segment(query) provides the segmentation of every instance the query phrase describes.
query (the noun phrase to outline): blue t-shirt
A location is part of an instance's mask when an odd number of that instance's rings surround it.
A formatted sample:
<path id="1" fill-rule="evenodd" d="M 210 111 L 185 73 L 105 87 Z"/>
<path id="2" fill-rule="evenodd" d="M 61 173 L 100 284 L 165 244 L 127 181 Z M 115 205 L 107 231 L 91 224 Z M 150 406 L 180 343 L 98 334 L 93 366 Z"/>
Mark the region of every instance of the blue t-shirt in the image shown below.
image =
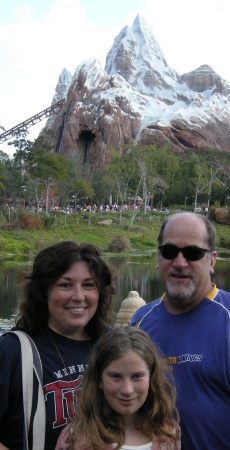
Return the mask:
<path id="1" fill-rule="evenodd" d="M 230 444 L 230 332 L 230 293 L 214 288 L 210 296 L 189 311 L 181 314 L 172 314 L 167 311 L 162 298 L 147 304 L 140 308 L 134 315 L 130 323 L 131 326 L 138 326 L 147 332 L 163 353 L 166 361 L 173 373 L 177 391 L 177 404 L 181 419 L 182 441 L 182 450 L 230 450 Z"/>

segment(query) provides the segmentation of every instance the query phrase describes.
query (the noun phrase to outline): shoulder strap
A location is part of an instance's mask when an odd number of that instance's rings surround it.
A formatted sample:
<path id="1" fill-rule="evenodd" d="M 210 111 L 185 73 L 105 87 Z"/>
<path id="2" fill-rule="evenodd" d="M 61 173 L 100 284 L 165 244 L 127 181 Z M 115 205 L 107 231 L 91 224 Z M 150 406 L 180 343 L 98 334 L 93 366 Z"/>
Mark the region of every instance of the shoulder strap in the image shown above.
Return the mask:
<path id="1" fill-rule="evenodd" d="M 31 413 L 33 394 L 33 373 L 35 372 L 38 382 L 38 401 L 33 424 L 33 450 L 44 450 L 45 434 L 45 404 L 43 390 L 43 371 L 40 356 L 37 347 L 31 338 L 25 333 L 21 331 L 15 330 L 3 334 L 11 333 L 17 335 L 20 341 L 21 346 L 22 364 L 22 386 L 23 394 L 24 416 L 24 443 L 23 450 L 28 450 L 28 433 L 30 425 Z"/>

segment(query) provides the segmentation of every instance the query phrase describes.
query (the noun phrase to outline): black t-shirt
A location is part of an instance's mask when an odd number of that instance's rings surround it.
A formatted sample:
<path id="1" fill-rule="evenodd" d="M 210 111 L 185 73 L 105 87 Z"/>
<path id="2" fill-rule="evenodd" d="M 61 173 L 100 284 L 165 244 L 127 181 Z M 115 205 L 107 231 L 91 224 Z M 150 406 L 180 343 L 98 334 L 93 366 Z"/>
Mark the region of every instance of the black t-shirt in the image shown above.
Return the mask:
<path id="1" fill-rule="evenodd" d="M 39 351 L 43 367 L 43 381 L 46 410 L 46 427 L 45 450 L 54 450 L 56 442 L 61 431 L 73 414 L 73 404 L 77 404 L 78 399 L 82 391 L 82 379 L 87 366 L 88 357 L 95 341 L 90 340 L 82 341 L 66 338 L 50 330 L 57 347 L 61 355 L 59 355 L 47 331 L 33 338 L 34 341 Z M 24 420 L 23 411 L 21 373 L 21 357 L 20 344 L 18 338 L 11 334 L 0 336 L 0 442 L 12 450 L 22 450 L 23 446 L 23 424 Z M 32 411 L 32 418 L 34 413 L 36 402 L 36 388 L 35 393 Z M 31 447 L 32 437 L 30 432 L 29 439 L 30 449 Z M 37 382 L 35 379 L 35 384 L 37 387 Z M 64 362 L 64 367 L 61 356 Z"/>

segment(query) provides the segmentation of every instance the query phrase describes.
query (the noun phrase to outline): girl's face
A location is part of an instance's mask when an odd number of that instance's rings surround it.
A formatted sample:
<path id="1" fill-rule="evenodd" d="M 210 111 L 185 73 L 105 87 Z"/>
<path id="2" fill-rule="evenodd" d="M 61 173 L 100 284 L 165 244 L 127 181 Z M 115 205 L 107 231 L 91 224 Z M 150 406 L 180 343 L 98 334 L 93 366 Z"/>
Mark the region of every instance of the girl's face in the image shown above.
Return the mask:
<path id="1" fill-rule="evenodd" d="M 145 361 L 134 351 L 130 350 L 126 355 L 119 359 L 112 361 L 102 372 L 101 381 L 100 386 L 103 390 L 105 398 L 110 407 L 124 418 L 125 423 L 134 423 L 137 411 L 139 410 L 144 403 L 148 395 L 150 378 L 150 371 Z"/>
<path id="2" fill-rule="evenodd" d="M 87 263 L 83 261 L 73 263 L 67 271 L 54 283 L 48 288 L 48 303 L 49 315 L 48 326 L 56 332 L 70 338 L 77 339 L 86 339 L 88 336 L 85 331 L 85 327 L 94 315 L 97 309 L 99 296 L 99 293 L 94 279 L 90 273 Z"/>

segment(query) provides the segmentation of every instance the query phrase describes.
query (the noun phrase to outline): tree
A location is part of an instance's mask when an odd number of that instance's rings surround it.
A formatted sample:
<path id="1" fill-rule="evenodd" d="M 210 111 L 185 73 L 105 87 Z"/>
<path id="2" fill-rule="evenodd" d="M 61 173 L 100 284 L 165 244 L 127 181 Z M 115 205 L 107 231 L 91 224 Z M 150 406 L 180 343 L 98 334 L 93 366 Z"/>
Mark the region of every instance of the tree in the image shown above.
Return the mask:
<path id="1" fill-rule="evenodd" d="M 190 157 L 191 161 L 194 165 L 196 176 L 196 181 L 194 184 L 194 206 L 196 209 L 198 199 L 198 195 L 200 196 L 202 192 L 205 193 L 206 199 L 206 204 L 208 207 L 210 206 L 214 183 L 219 186 L 220 190 L 222 190 L 221 186 L 221 182 L 219 178 L 219 174 L 222 173 L 224 167 L 223 160 L 226 164 L 226 157 L 229 162 L 229 156 L 222 152 L 216 151 L 214 159 L 213 150 L 211 150 L 206 148 L 196 152 L 192 152 Z"/>
<path id="2" fill-rule="evenodd" d="M 46 194 L 45 199 L 45 210 L 47 215 L 48 213 L 49 195 L 51 188 L 57 188 L 56 182 L 67 179 L 70 168 L 70 164 L 66 158 L 61 155 L 54 153 L 47 152 L 47 150 L 43 148 L 39 148 L 33 155 L 33 157 L 30 161 L 30 174 L 37 180 L 45 186 L 45 190 Z"/>
<path id="3" fill-rule="evenodd" d="M 94 191 L 91 186 L 90 184 L 83 180 L 77 179 L 75 179 L 69 186 L 70 191 L 73 193 L 74 199 L 74 209 L 76 213 L 77 200 L 83 197 L 86 198 L 92 198 L 94 195 Z"/>
<path id="4" fill-rule="evenodd" d="M 134 183 L 136 168 L 136 163 L 131 152 L 126 151 L 121 158 L 118 153 L 114 149 L 112 152 L 112 162 L 104 167 L 100 172 L 100 183 L 105 187 L 106 186 L 105 194 L 106 198 L 106 204 L 108 201 L 108 196 L 112 194 L 116 198 L 118 203 L 120 203 L 120 218 L 119 220 L 121 224 L 122 217 L 123 205 L 127 202 L 129 197 L 135 195 L 135 190 Z"/>
<path id="5" fill-rule="evenodd" d="M 0 151 L 0 194 L 6 191 L 6 184 L 9 177 L 9 175 L 7 169 L 7 164 L 9 168 L 10 159 L 8 155 L 2 151 Z"/>
<path id="6" fill-rule="evenodd" d="M 19 193 L 22 197 L 22 190 L 25 199 L 25 190 L 27 194 L 27 198 L 33 199 L 34 195 L 34 185 L 33 180 L 30 175 L 29 168 L 29 162 L 32 154 L 35 149 L 35 144 L 38 140 L 33 142 L 26 139 L 28 132 L 28 130 L 17 132 L 15 139 L 9 143 L 10 147 L 12 144 L 16 149 L 12 160 L 8 161 L 6 164 L 9 174 L 9 188 L 8 197 L 12 198 L 14 204 L 17 204 L 17 198 Z M 36 194 L 36 187 L 35 192 Z"/>
<path id="7" fill-rule="evenodd" d="M 75 151 L 68 151 L 67 158 L 70 164 L 70 169 L 68 173 L 68 178 L 62 184 L 62 191 L 64 190 L 66 200 L 71 195 L 74 199 L 75 211 L 76 209 L 77 201 L 84 197 L 92 199 L 94 195 L 94 191 L 91 185 L 91 179 L 92 175 L 90 169 L 90 165 L 84 162 L 83 155 Z"/>

